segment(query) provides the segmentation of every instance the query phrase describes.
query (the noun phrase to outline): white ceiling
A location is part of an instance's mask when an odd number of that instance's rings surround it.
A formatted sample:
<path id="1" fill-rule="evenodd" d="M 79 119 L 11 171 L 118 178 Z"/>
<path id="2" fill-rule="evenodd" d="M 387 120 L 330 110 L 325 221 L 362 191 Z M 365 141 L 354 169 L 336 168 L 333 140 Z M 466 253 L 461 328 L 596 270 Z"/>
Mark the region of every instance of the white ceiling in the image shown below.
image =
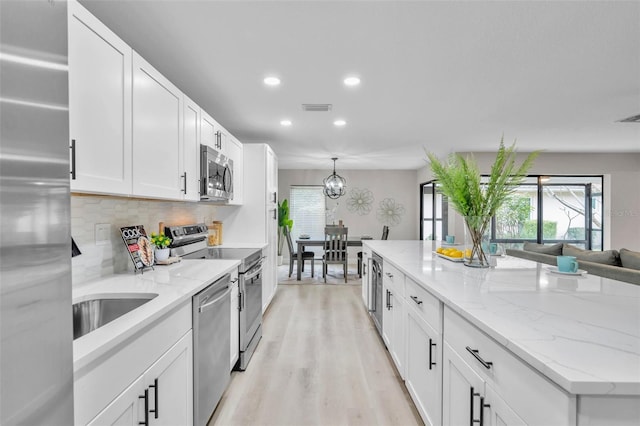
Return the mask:
<path id="1" fill-rule="evenodd" d="M 507 144 L 516 139 L 519 151 L 543 149 L 549 152 L 640 152 L 640 123 L 616 123 L 620 119 L 640 113 L 640 2 L 420 1 L 153 1 L 83 0 L 86 7 L 243 142 L 269 142 L 279 157 L 279 168 L 331 169 L 333 156 L 339 157 L 337 169 L 415 169 L 425 164 L 424 148 L 441 155 L 454 151 L 494 151 L 503 133 Z M 332 112 L 302 112 L 302 103 L 331 103 Z M 360 76 L 363 83 L 355 89 L 343 86 L 343 77 L 354 74 Z M 261 80 L 270 73 L 279 76 L 283 83 L 277 88 L 266 87 Z M 337 117 L 347 120 L 347 126 L 337 129 L 332 123 Z M 288 129 L 279 124 L 286 117 L 294 122 Z"/>

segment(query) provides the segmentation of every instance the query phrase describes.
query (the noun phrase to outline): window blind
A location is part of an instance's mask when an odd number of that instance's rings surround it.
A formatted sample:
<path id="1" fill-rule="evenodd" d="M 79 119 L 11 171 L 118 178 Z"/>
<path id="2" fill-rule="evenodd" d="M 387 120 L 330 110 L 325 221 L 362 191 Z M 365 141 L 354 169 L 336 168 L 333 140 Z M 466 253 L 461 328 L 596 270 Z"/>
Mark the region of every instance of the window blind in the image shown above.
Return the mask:
<path id="1" fill-rule="evenodd" d="M 291 186 L 290 191 L 290 200 L 289 204 L 290 210 L 290 217 L 293 221 L 293 226 L 291 234 L 294 241 L 298 238 L 300 234 L 307 234 L 314 238 L 324 238 L 325 217 L 326 213 L 325 208 L 325 197 L 322 186 Z"/>

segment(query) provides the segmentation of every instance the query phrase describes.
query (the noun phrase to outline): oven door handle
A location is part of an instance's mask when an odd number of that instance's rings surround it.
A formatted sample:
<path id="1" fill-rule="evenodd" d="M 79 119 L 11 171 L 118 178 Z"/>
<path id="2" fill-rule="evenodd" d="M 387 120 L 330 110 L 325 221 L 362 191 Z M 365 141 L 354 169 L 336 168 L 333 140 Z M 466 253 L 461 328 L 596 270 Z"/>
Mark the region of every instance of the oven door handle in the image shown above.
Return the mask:
<path id="1" fill-rule="evenodd" d="M 260 264 L 256 266 L 258 267 L 252 267 L 251 269 L 252 273 L 245 273 L 244 276 L 244 282 L 246 282 L 261 274 L 262 272 L 262 265 Z"/>
<path id="2" fill-rule="evenodd" d="M 249 280 L 253 278 L 259 274 L 262 270 L 262 266 L 263 260 L 267 257 L 265 256 L 261 258 L 258 261 L 244 273 L 244 280 Z"/>
<path id="3" fill-rule="evenodd" d="M 211 306 L 216 304 L 217 303 L 222 299 L 229 296 L 229 295 L 231 291 L 231 287 L 227 286 L 225 291 L 218 297 L 212 301 L 206 303 L 200 306 L 199 307 L 198 312 L 201 313 Z"/>

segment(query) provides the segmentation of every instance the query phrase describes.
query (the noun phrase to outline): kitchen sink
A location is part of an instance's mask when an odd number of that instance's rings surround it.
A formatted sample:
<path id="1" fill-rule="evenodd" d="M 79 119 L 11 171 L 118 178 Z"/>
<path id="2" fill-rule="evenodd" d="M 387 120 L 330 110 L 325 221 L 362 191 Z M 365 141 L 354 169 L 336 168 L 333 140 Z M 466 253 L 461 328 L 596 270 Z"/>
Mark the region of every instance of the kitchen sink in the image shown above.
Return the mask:
<path id="1" fill-rule="evenodd" d="M 116 319 L 148 302 L 158 295 L 154 293 L 148 293 L 144 294 L 110 295 L 99 296 L 89 299 L 77 302 L 73 304 L 73 322 L 74 340 Z"/>

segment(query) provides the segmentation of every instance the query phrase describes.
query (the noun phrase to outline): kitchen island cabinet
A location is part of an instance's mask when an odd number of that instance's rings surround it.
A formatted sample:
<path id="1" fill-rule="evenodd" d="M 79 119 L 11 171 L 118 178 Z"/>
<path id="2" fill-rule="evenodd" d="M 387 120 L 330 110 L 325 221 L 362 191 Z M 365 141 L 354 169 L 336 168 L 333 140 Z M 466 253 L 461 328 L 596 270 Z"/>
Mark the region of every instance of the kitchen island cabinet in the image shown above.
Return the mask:
<path id="1" fill-rule="evenodd" d="M 568 277 L 551 273 L 542 264 L 506 256 L 496 257 L 496 267 L 485 269 L 470 268 L 435 256 L 433 242 L 413 241 L 365 241 L 365 248 L 383 256 L 385 271 L 388 263 L 405 275 L 407 350 L 406 385 L 426 424 L 438 424 L 437 413 L 442 409 L 442 424 L 479 424 L 481 414 L 484 424 L 604 425 L 609 424 L 635 425 L 640 423 L 640 310 L 640 287 L 597 276 Z M 442 384 L 431 390 L 425 385 L 427 379 L 420 377 L 419 361 L 427 367 L 429 354 L 441 366 Z M 436 302 L 429 310 L 419 294 L 420 289 Z M 438 406 L 430 406 L 438 397 L 422 397 L 436 391 L 443 402 Z M 427 351 L 429 345 L 419 346 L 428 339 L 436 345 L 432 354 Z M 425 315 L 417 315 L 422 308 Z"/>

